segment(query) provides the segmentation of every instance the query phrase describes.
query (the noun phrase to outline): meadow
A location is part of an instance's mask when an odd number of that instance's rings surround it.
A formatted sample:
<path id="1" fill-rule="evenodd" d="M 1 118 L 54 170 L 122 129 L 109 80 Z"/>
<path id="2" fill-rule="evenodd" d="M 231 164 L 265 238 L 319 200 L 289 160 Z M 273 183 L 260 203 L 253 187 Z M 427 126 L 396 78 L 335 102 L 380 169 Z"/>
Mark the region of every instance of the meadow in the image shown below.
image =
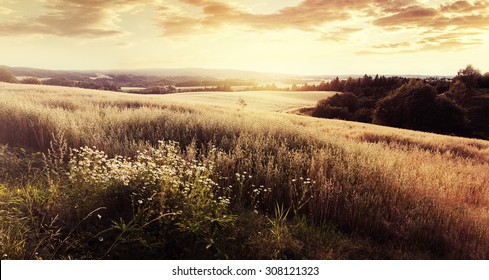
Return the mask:
<path id="1" fill-rule="evenodd" d="M 0 84 L 0 238 L 2 259 L 368 259 L 489 259 L 489 141 L 440 135 L 337 120 L 320 119 L 289 113 L 300 108 L 313 106 L 332 92 L 233 92 L 145 95 L 32 85 Z"/>

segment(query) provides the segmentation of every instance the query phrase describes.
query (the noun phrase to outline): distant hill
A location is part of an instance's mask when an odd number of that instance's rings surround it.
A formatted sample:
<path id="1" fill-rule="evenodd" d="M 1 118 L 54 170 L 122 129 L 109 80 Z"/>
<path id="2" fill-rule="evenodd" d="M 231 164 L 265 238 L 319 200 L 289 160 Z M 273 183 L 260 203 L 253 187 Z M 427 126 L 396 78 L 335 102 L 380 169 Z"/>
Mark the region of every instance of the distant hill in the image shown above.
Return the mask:
<path id="1" fill-rule="evenodd" d="M 79 80 L 82 79 L 96 76 L 96 72 L 86 71 L 76 71 L 54 70 L 43 69 L 24 67 L 16 67 L 4 66 L 0 66 L 0 67 L 5 68 L 9 71 L 16 76 L 24 76 L 40 78 L 56 78 L 77 79 Z"/>
<path id="2" fill-rule="evenodd" d="M 267 80 L 289 79 L 298 77 L 294 75 L 248 71 L 228 69 L 215 69 L 193 68 L 172 68 L 166 69 L 162 68 L 146 69 L 134 69 L 96 70 L 52 70 L 24 67 L 20 67 L 0 66 L 5 68 L 12 72 L 15 76 L 30 76 L 40 78 L 62 78 L 73 79 L 77 78 L 81 79 L 89 77 L 99 77 L 102 75 L 128 75 L 145 76 L 168 77 L 197 77 L 203 80 L 226 79 Z"/>
<path id="3" fill-rule="evenodd" d="M 180 77 L 184 76 L 193 77 L 203 77 L 221 79 L 236 79 L 259 80 L 264 80 L 287 79 L 297 77 L 296 75 L 292 75 L 276 73 L 272 73 L 226 69 L 216 69 L 194 68 L 182 68 L 160 69 L 146 69 L 124 70 L 119 70 L 101 71 L 107 73 L 122 74 L 145 75 L 172 77 Z"/>
<path id="4" fill-rule="evenodd" d="M 365 76 L 356 74 L 348 75 L 344 74 L 340 75 L 327 74 L 321 75 L 297 75 L 278 73 L 274 73 L 228 69 L 185 68 L 163 68 L 141 69 L 124 69 L 102 70 L 53 70 L 24 67 L 20 67 L 0 66 L 7 69 L 17 76 L 30 76 L 40 78 L 55 78 L 78 79 L 85 79 L 91 77 L 99 77 L 102 75 L 129 75 L 142 76 L 167 77 L 171 77 L 180 81 L 198 78 L 200 80 L 240 79 L 247 80 L 266 81 L 293 80 L 300 82 L 306 80 L 314 81 L 329 80 L 339 77 L 341 79 L 347 79 L 348 77 L 357 78 Z M 430 77 L 439 78 L 452 78 L 452 76 L 431 75 L 383 75 L 387 77 L 398 76 L 408 78 L 426 78 Z"/>

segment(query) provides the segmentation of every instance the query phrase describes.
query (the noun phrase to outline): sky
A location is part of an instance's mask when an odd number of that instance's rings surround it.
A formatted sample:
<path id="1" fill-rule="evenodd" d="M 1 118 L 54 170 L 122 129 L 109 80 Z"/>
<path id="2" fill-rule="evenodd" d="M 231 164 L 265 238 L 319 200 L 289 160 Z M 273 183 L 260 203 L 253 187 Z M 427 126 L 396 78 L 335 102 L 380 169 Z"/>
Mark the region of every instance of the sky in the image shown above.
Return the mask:
<path id="1" fill-rule="evenodd" d="M 66 70 L 93 70 L 197 67 L 201 68 L 232 69 L 295 74 L 398 74 L 455 75 L 458 70 L 470 64 L 484 72 L 489 72 L 489 1 L 403 0 L 227 0 L 0 0 L 0 65 Z"/>

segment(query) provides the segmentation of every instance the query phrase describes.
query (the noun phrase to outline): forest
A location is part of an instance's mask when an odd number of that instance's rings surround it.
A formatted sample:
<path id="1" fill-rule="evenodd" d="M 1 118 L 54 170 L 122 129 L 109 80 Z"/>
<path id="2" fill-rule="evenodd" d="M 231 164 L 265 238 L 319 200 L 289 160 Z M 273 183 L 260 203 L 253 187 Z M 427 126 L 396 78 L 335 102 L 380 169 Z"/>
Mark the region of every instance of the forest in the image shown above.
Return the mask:
<path id="1" fill-rule="evenodd" d="M 409 129 L 453 135 L 488 139 L 489 135 L 489 73 L 481 75 L 480 71 L 469 65 L 460 71 L 451 79 L 438 79 L 434 78 L 422 79 L 409 79 L 400 77 L 366 76 L 356 79 L 341 80 L 337 78 L 329 82 L 323 82 L 316 86 L 304 86 L 299 90 L 326 90 L 337 91 L 341 93 L 320 101 L 312 112 L 312 116 L 356 121 Z"/>

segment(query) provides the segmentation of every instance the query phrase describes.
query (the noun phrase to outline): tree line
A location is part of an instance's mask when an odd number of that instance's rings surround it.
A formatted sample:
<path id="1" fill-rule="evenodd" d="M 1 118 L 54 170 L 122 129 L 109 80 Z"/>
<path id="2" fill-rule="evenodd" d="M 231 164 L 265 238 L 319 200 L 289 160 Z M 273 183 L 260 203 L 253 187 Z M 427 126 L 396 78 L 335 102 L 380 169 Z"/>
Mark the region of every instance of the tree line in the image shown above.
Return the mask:
<path id="1" fill-rule="evenodd" d="M 324 90 L 341 92 L 319 102 L 311 114 L 316 117 L 332 118 L 378 124 L 387 126 L 463 136 L 474 136 L 486 138 L 485 134 L 475 130 L 489 130 L 486 120 L 487 116 L 481 113 L 473 114 L 477 110 L 482 112 L 489 110 L 489 105 L 482 101 L 474 102 L 474 98 L 487 93 L 483 90 L 489 88 L 489 73 L 482 75 L 479 70 L 470 65 L 460 70 L 453 79 L 441 78 L 410 79 L 402 77 L 386 77 L 377 75 L 373 78 L 367 75 L 357 79 L 349 78 L 345 80 L 335 79 L 315 85 L 305 85 L 298 90 Z M 484 124 L 474 129 L 473 123 Z"/>

